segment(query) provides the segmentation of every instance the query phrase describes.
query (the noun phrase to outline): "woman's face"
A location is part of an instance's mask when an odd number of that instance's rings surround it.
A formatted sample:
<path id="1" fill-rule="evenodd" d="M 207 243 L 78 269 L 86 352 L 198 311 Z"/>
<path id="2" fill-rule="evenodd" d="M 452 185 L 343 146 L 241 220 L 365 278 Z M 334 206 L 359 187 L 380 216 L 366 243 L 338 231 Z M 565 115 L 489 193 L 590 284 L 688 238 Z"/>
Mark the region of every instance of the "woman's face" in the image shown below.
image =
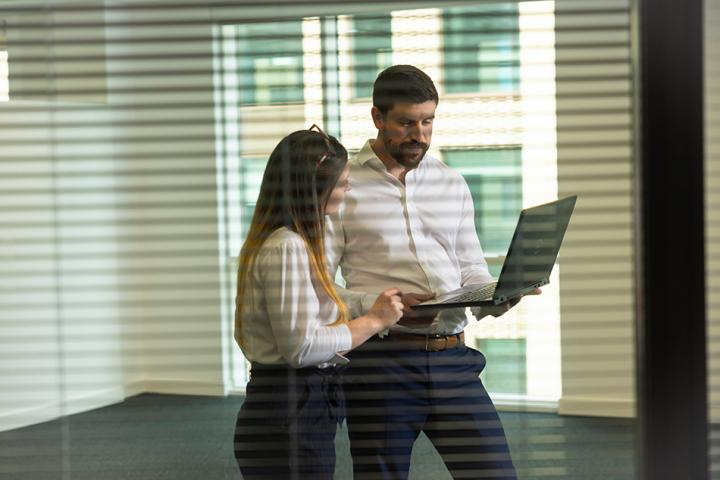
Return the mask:
<path id="1" fill-rule="evenodd" d="M 349 177 L 349 167 L 347 164 L 344 168 L 342 173 L 338 179 L 329 196 L 326 204 L 324 214 L 331 214 L 337 212 L 344 199 L 346 192 L 350 190 L 351 188 L 348 177 Z"/>

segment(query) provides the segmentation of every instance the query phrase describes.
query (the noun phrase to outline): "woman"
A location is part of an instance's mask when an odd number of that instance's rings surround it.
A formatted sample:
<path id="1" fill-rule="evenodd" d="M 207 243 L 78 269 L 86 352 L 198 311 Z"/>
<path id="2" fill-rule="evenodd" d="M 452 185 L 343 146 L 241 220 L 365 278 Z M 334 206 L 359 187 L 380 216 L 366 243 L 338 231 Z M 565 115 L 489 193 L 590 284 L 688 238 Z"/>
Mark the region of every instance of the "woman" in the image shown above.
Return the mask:
<path id="1" fill-rule="evenodd" d="M 245 400 L 238 416 L 235 435 L 235 455 L 244 479 L 310 478 L 315 479 L 332 478 L 335 464 L 334 438 L 337 423 L 342 421 L 344 406 L 338 374 L 342 364 L 347 362 L 341 353 L 350 350 L 398 321 L 403 312 L 398 289 L 382 292 L 367 316 L 351 319 L 326 269 L 323 240 L 325 215 L 337 211 L 350 187 L 348 180 L 347 152 L 337 140 L 313 125 L 310 130 L 294 132 L 283 139 L 272 152 L 265 170 L 256 207 L 240 257 L 235 323 L 235 338 L 252 366 Z"/>

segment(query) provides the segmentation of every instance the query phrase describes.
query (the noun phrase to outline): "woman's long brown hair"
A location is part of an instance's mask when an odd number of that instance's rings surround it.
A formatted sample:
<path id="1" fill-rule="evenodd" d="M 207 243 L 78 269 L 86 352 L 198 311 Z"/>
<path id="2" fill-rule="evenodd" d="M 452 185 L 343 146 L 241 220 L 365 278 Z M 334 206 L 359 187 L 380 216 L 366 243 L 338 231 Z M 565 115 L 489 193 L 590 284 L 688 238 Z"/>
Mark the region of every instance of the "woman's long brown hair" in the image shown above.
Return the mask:
<path id="1" fill-rule="evenodd" d="M 348 310 L 335 288 L 326 266 L 324 240 L 325 222 L 324 209 L 330 195 L 347 162 L 347 151 L 335 138 L 310 130 L 295 131 L 282 139 L 270 156 L 263 177 L 257 202 L 248 233 L 240 253 L 237 286 L 235 321 L 235 339 L 243 347 L 242 327 L 243 300 L 248 276 L 252 271 L 257 255 L 266 239 L 278 228 L 285 227 L 301 236 L 305 242 L 309 254 L 311 273 L 338 307 L 338 316 L 334 324 L 348 322 Z"/>

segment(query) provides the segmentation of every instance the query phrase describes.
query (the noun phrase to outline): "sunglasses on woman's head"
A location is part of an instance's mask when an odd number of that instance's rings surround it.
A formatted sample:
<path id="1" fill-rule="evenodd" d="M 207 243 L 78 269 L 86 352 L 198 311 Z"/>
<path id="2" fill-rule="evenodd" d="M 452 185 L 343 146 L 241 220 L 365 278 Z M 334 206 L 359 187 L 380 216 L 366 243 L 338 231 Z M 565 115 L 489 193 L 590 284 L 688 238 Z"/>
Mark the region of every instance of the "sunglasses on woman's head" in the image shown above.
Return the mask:
<path id="1" fill-rule="evenodd" d="M 325 152 L 316 163 L 316 167 L 319 167 L 329 156 L 333 155 L 330 145 L 330 138 L 317 124 L 313 124 L 307 131 L 315 131 L 319 133 L 324 137 L 326 148 Z"/>

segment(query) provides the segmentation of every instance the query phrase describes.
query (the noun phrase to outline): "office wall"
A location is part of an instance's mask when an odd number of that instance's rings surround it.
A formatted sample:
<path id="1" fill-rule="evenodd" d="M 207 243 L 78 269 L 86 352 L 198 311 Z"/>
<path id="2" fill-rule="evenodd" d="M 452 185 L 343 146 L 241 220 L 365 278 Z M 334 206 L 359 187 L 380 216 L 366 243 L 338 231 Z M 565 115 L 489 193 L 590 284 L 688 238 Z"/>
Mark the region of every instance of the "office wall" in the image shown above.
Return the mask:
<path id="1" fill-rule="evenodd" d="M 2 230 L 0 293 L 0 431 L 120 401 L 126 396 L 145 391 L 175 393 L 224 394 L 222 355 L 229 342 L 223 340 L 220 310 L 211 26 L 205 21 L 199 27 L 142 25 L 142 20 L 123 10 L 47 11 L 7 15 L 7 33 L 11 70 L 11 101 L 0 104 L 0 171 L 0 226 Z M 87 43 L 93 51 L 81 51 Z"/>
<path id="2" fill-rule="evenodd" d="M 114 170 L 101 172 L 114 178 L 118 192 L 116 210 L 121 219 L 122 315 L 129 328 L 127 338 L 127 358 L 142 380 L 132 389 L 179 393 L 223 394 L 223 339 L 220 312 L 220 280 L 216 172 L 212 28 L 200 10 L 189 25 L 171 21 L 172 11 L 157 21 L 145 11 L 114 10 L 109 12 L 106 33 L 108 57 L 108 97 L 114 116 Z"/>
<path id="3" fill-rule="evenodd" d="M 18 93 L 15 100 L 0 104 L 0 152 L 0 224 L 2 235 L 0 258 L 0 395 L 0 430 L 28 424 L 123 399 L 122 323 L 119 314 L 117 236 L 116 197 L 111 178 L 97 179 L 89 175 L 93 170 L 109 168 L 113 163 L 112 112 L 97 94 L 103 94 L 104 69 L 102 28 L 81 32 L 92 47 L 87 52 L 71 40 L 63 44 L 69 32 L 51 26 L 70 20 L 56 11 L 19 13 L 5 18 L 8 53 L 11 60 L 17 62 L 18 68 L 10 71 L 10 86 Z M 102 11 L 88 12 L 87 21 L 102 25 Z M 76 56 L 89 56 L 89 63 L 73 63 Z"/>
<path id="4" fill-rule="evenodd" d="M 0 112 L 0 136 L 5 152 L 12 147 L 14 158 L 4 157 L 0 165 L 0 200 L 3 207 L 0 213 L 2 224 L 2 250 L 0 264 L 3 273 L 0 277 L 0 329 L 0 428 L 4 429 L 49 418 L 57 414 L 60 397 L 61 372 L 58 366 L 60 352 L 58 338 L 60 334 L 58 303 L 57 252 L 53 213 L 55 200 L 53 194 L 52 161 L 38 160 L 29 165 L 23 157 L 29 155 L 47 158 L 50 148 L 46 141 L 50 136 L 49 128 L 38 127 L 24 134 L 25 140 L 9 126 L 21 121 L 43 125 L 48 122 L 49 113 L 16 111 L 10 116 L 4 107 Z M 39 413 L 37 409 L 49 411 Z"/>

